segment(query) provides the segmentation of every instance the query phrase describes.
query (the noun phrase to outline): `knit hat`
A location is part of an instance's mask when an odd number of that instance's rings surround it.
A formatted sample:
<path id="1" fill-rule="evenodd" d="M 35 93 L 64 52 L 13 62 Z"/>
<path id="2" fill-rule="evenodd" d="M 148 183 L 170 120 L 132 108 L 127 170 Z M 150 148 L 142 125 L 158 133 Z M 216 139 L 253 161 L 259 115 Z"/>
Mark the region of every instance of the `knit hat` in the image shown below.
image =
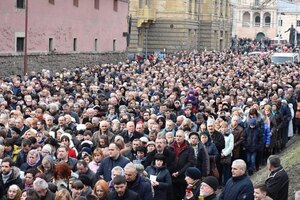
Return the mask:
<path id="1" fill-rule="evenodd" d="M 199 169 L 195 167 L 191 167 L 187 168 L 187 169 L 185 173 L 185 176 L 187 176 L 194 180 L 200 179 L 201 177 L 201 173 Z"/>
<path id="2" fill-rule="evenodd" d="M 163 154 L 157 153 L 156 153 L 154 157 L 154 160 L 160 160 L 165 161 L 166 159 L 166 158 Z"/>
<path id="3" fill-rule="evenodd" d="M 50 145 L 49 144 L 45 144 L 42 149 L 42 152 L 49 152 L 47 153 L 52 154 L 52 149 Z"/>
<path id="4" fill-rule="evenodd" d="M 249 118 L 249 125 L 251 126 L 255 126 L 256 124 L 256 119 L 255 118 L 251 118 L 250 120 Z"/>
<path id="5" fill-rule="evenodd" d="M 203 183 L 206 183 L 208 185 L 215 191 L 217 190 L 219 183 L 218 184 L 218 179 L 216 177 L 212 176 L 210 176 L 206 177 L 203 181 Z"/>
<path id="6" fill-rule="evenodd" d="M 141 142 L 148 143 L 149 142 L 148 138 L 143 136 L 143 137 L 140 138 Z"/>

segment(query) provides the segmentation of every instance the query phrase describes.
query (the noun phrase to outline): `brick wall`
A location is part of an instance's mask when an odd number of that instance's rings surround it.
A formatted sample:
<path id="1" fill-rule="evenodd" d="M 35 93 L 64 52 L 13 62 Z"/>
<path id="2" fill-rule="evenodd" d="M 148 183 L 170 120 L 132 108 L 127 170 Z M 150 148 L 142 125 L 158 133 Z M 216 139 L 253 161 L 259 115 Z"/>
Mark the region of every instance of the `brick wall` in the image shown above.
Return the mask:
<path id="1" fill-rule="evenodd" d="M 58 53 L 48 54 L 32 54 L 28 55 L 28 72 L 33 71 L 31 70 L 40 71 L 43 69 L 49 69 L 53 71 L 58 71 L 62 68 L 74 68 L 78 66 L 92 66 L 98 64 L 109 63 L 113 63 L 115 64 L 122 61 L 125 61 L 128 55 L 124 52 L 114 52 L 112 53 L 82 53 L 62 54 Z M 23 75 L 24 57 L 23 55 L 0 55 L 0 77 L 3 77 L 11 75 L 16 75 L 18 74 Z"/>

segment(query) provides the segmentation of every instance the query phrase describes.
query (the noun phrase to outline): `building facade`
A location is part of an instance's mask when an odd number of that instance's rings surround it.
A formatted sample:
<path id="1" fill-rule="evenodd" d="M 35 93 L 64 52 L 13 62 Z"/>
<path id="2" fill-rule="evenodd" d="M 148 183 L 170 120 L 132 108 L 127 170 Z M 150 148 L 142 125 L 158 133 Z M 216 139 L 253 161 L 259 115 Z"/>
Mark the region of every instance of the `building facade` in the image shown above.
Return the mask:
<path id="1" fill-rule="evenodd" d="M 289 41 L 290 33 L 289 29 L 290 29 L 292 25 L 295 30 L 298 34 L 299 37 L 300 29 L 300 0 L 295 0 L 291 1 L 285 0 L 278 0 L 278 27 L 277 32 L 278 30 L 278 35 L 280 35 L 282 39 L 287 39 L 285 40 Z M 299 41 L 300 38 L 294 38 Z"/>
<path id="2" fill-rule="evenodd" d="M 278 21 L 277 0 L 233 0 L 232 4 L 233 8 L 233 29 L 232 36 L 236 36 L 240 38 L 244 38 L 259 39 L 263 37 L 274 38 L 277 34 L 277 29 L 278 27 L 276 22 Z"/>
<path id="3" fill-rule="evenodd" d="M 223 0 L 216 0 L 217 3 L 210 7 L 211 0 L 131 0 L 130 3 L 131 29 L 129 51 L 134 52 L 146 52 L 169 51 L 174 51 L 200 49 L 221 49 L 229 47 L 224 38 L 224 44 L 221 45 L 215 42 L 214 36 L 221 37 L 221 29 L 230 33 L 230 25 L 227 25 L 231 20 L 226 20 L 226 26 L 216 26 L 219 22 L 219 18 L 225 18 L 225 16 L 219 16 L 212 18 L 206 18 L 205 16 L 216 12 L 213 10 L 217 9 L 217 13 L 221 12 L 226 7 Z M 207 11 L 207 9 L 212 9 L 211 11 Z M 225 2 L 229 5 L 228 1 Z"/>
<path id="4" fill-rule="evenodd" d="M 27 48 L 28 54 L 35 53 L 70 53 L 124 51 L 127 49 L 128 21 L 128 0 L 1 0 L 0 3 L 0 54 L 22 54 L 24 51 L 26 9 L 28 14 L 27 21 Z"/>

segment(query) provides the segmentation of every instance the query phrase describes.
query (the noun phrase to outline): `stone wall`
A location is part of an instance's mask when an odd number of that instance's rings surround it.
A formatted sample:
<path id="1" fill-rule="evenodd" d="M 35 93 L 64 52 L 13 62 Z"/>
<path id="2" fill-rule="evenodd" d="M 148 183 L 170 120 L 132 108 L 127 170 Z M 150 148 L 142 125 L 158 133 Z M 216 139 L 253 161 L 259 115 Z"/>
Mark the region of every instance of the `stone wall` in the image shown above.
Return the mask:
<path id="1" fill-rule="evenodd" d="M 127 53 L 123 52 L 111 52 L 107 53 L 73 53 L 63 54 L 59 53 L 43 54 L 37 53 L 28 55 L 28 72 L 33 71 L 31 70 L 40 71 L 43 69 L 50 69 L 53 71 L 58 71 L 63 68 L 74 68 L 78 66 L 92 66 L 98 64 L 109 63 L 113 63 L 115 64 L 122 61 L 125 61 L 127 57 Z M 16 75 L 18 74 L 23 75 L 24 63 L 24 55 L 0 55 L 0 77 L 3 77 L 11 75 Z"/>

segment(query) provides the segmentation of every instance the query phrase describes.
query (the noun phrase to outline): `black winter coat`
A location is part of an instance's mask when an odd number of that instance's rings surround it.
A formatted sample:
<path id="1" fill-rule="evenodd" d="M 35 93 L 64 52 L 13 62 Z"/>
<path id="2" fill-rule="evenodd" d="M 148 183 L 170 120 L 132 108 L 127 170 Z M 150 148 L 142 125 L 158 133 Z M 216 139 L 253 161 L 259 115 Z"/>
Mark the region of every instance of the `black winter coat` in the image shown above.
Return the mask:
<path id="1" fill-rule="evenodd" d="M 213 143 L 214 143 L 218 150 L 219 154 L 220 155 L 221 155 L 222 149 L 226 148 L 225 147 L 225 141 L 224 137 L 220 132 L 216 131 L 212 132 L 214 133 L 210 133 L 210 136 Z"/>
<path id="2" fill-rule="evenodd" d="M 127 188 L 139 194 L 140 198 L 144 200 L 153 200 L 152 188 L 151 187 L 150 181 L 146 180 L 145 178 L 138 175 L 135 181 L 133 182 L 127 182 Z"/>
<path id="3" fill-rule="evenodd" d="M 175 163 L 174 167 L 170 169 L 170 173 L 179 172 L 179 174 L 177 178 L 174 178 L 173 182 L 176 179 L 182 181 L 184 181 L 186 169 L 189 167 L 191 167 L 195 166 L 196 162 L 195 156 L 194 154 L 194 150 L 187 141 L 183 141 L 185 142 L 185 145 L 179 153 L 178 158 L 175 158 Z M 176 140 L 172 145 L 171 147 L 175 150 L 175 145 L 177 145 L 177 144 Z"/>
<path id="4" fill-rule="evenodd" d="M 263 144 L 263 136 L 260 131 L 258 127 L 254 127 L 254 128 L 247 127 L 244 131 L 244 138 L 243 147 L 247 150 L 245 151 L 251 152 L 255 152 L 260 150 Z"/>
<path id="5" fill-rule="evenodd" d="M 170 171 L 170 170 L 175 164 L 175 153 L 171 148 L 167 147 L 166 147 L 163 152 L 163 154 L 166 158 L 166 166 L 169 171 Z M 149 153 L 147 153 L 147 155 L 146 159 L 143 163 L 143 164 L 145 168 L 145 169 L 149 166 L 150 166 L 153 161 L 154 161 L 154 157 L 157 152 L 157 150 L 155 150 Z"/>
<path id="6" fill-rule="evenodd" d="M 6 195 L 9 187 L 14 184 L 18 185 L 21 189 L 22 187 L 22 181 L 20 177 L 20 170 L 18 168 L 14 167 L 12 168 L 12 172 L 10 176 L 6 182 L 7 183 L 3 183 L 2 177 L 2 173 L 0 173 L 0 197 L 2 197 Z"/>
<path id="7" fill-rule="evenodd" d="M 168 170 L 165 166 L 159 168 L 153 165 L 146 167 L 146 171 L 148 174 L 149 179 L 151 174 L 152 175 L 157 176 L 156 179 L 157 182 L 159 182 L 159 185 L 154 187 L 154 200 L 167 200 L 167 194 L 168 190 L 172 184 L 171 176 Z"/>
<path id="8" fill-rule="evenodd" d="M 107 200 L 141 200 L 141 199 L 137 193 L 128 189 L 126 189 L 124 196 L 120 197 L 118 197 L 117 192 L 115 190 L 109 193 L 107 197 Z"/>
<path id="9" fill-rule="evenodd" d="M 219 200 L 241 200 L 239 199 L 248 200 L 253 200 L 254 198 L 254 188 L 252 183 L 250 179 L 247 174 L 244 174 L 244 175 L 237 177 L 233 177 L 228 180 L 221 195 L 220 194 Z"/>
<path id="10" fill-rule="evenodd" d="M 277 200 L 287 200 L 288 198 L 289 180 L 289 178 L 285 170 L 281 167 L 280 167 L 276 170 L 271 172 L 266 181 L 265 182 L 265 183 L 267 187 L 267 193 L 272 199 Z"/>

